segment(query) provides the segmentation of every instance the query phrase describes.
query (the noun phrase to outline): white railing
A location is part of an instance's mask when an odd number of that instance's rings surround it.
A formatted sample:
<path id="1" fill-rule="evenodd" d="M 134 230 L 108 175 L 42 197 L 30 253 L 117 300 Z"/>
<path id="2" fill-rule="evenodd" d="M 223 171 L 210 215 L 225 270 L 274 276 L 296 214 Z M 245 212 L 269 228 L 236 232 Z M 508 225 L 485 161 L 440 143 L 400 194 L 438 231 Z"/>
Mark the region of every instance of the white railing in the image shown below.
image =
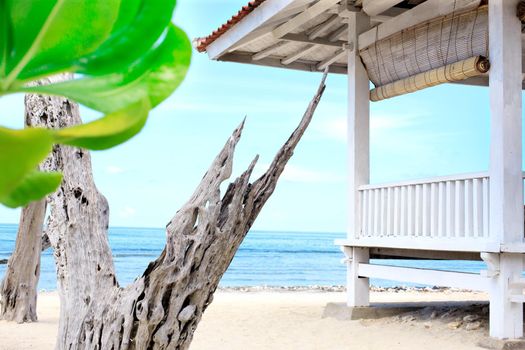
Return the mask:
<path id="1" fill-rule="evenodd" d="M 365 185 L 359 187 L 360 228 L 358 238 L 399 237 L 457 238 L 461 237 L 477 239 L 489 237 L 489 178 L 487 173 L 478 173 L 463 175 L 442 177 L 417 181 L 407 181 L 395 183 L 378 185 Z"/>

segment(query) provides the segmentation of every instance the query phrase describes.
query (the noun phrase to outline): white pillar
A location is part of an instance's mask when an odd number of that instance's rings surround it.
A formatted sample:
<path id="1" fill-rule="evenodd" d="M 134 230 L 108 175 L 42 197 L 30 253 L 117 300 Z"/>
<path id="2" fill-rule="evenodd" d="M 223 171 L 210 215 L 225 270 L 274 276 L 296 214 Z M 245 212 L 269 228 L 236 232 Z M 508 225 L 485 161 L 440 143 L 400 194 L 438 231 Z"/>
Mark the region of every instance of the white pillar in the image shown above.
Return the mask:
<path id="1" fill-rule="evenodd" d="M 507 244 L 523 241 L 524 229 L 522 163 L 522 126 L 521 45 L 521 24 L 516 15 L 518 0 L 490 0 L 489 5 L 489 47 L 491 68 L 489 74 L 491 123 L 490 170 L 490 236 L 492 240 Z M 509 279 L 521 273 L 523 266 L 521 254 L 500 254 L 500 274 L 492 279 L 490 294 L 490 336 L 498 338 L 518 338 L 523 336 L 523 304 L 509 302 Z"/>
<path id="2" fill-rule="evenodd" d="M 360 218 L 358 186 L 369 183 L 369 82 L 367 73 L 361 61 L 358 50 L 358 35 L 369 28 L 370 24 L 369 17 L 362 13 L 350 12 L 348 19 L 349 24 L 348 77 L 348 168 L 349 173 L 348 184 L 348 239 L 355 239 L 361 227 Z M 369 258 L 368 248 L 355 248 L 350 251 L 351 255 L 348 269 L 347 280 L 348 298 L 347 302 L 349 306 L 369 306 L 369 278 L 359 278 L 357 274 L 357 267 L 360 262 L 368 262 Z"/>

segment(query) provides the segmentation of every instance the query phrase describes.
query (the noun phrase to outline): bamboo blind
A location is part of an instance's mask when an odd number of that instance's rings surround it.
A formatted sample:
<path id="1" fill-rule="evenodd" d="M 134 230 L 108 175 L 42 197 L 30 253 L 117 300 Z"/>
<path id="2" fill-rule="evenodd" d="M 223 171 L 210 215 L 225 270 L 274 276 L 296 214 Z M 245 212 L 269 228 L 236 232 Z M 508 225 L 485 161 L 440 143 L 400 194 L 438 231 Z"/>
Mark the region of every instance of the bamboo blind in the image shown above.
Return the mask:
<path id="1" fill-rule="evenodd" d="M 476 58 L 479 64 L 479 56 L 488 57 L 488 6 L 484 5 L 469 11 L 451 14 L 424 22 L 409 28 L 378 41 L 360 51 L 360 55 L 366 67 L 370 79 L 376 87 L 371 94 L 380 99 L 395 96 L 400 94 L 417 90 L 451 80 L 459 80 L 468 78 L 472 74 L 479 75 L 472 65 Z M 459 73 L 458 66 L 466 69 L 464 73 Z M 452 64 L 460 62 L 460 66 Z M 446 77 L 444 81 L 440 77 Z"/>
<path id="2" fill-rule="evenodd" d="M 458 81 L 483 74 L 487 72 L 490 66 L 488 60 L 481 56 L 478 56 L 457 62 L 403 79 L 375 88 L 370 91 L 370 101 L 378 101 L 400 95 L 416 91 L 443 83 Z"/>

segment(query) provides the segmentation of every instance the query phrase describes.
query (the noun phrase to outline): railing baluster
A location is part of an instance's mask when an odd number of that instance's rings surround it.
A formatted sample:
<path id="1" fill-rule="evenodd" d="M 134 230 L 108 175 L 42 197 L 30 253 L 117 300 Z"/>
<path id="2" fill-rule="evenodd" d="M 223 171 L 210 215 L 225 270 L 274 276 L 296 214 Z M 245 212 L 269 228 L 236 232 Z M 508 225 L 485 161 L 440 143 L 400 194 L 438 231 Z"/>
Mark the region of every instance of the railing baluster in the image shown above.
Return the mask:
<path id="1" fill-rule="evenodd" d="M 361 225 L 361 232 L 357 235 L 360 236 L 367 236 L 368 230 L 368 196 L 369 190 L 362 190 L 364 191 L 360 191 L 362 197 L 362 201 L 361 208 L 362 206 Z"/>
<path id="2" fill-rule="evenodd" d="M 407 186 L 407 197 L 408 195 L 407 202 L 407 234 L 408 236 L 412 236 L 415 234 L 414 217 L 416 205 L 415 204 L 415 186 Z"/>
<path id="3" fill-rule="evenodd" d="M 388 186 L 387 191 L 387 206 L 386 211 L 387 209 L 386 221 L 386 225 L 385 234 L 389 236 L 393 235 L 393 203 L 392 205 L 393 199 L 393 188 Z"/>
<path id="4" fill-rule="evenodd" d="M 407 223 L 408 209 L 407 211 L 408 205 L 408 201 L 407 186 L 404 186 L 400 187 L 401 194 L 400 207 L 400 234 L 404 236 L 408 236 L 408 227 Z"/>
<path id="5" fill-rule="evenodd" d="M 482 179 L 473 179 L 473 206 L 474 204 L 473 211 L 473 237 L 483 237 L 483 198 Z"/>
<path id="6" fill-rule="evenodd" d="M 394 203 L 393 224 L 393 235 L 395 236 L 399 236 L 400 234 L 400 223 L 401 209 L 400 188 L 396 186 L 394 189 Z"/>
<path id="7" fill-rule="evenodd" d="M 472 237 L 473 235 L 473 180 L 464 180 L 464 187 L 465 201 L 464 199 L 465 210 L 464 214 L 465 216 L 465 237 Z"/>
<path id="8" fill-rule="evenodd" d="M 381 236 L 385 236 L 386 226 L 385 222 L 386 222 L 387 201 L 386 200 L 386 190 L 385 188 L 381 188 L 380 193 L 381 204 L 380 211 L 380 220 L 379 235 Z"/>
<path id="9" fill-rule="evenodd" d="M 374 192 L 374 226 L 373 235 L 375 236 L 379 236 L 379 231 L 380 211 L 380 189 L 375 189 Z"/>
<path id="10" fill-rule="evenodd" d="M 422 187 L 422 206 L 421 204 L 422 212 L 422 222 L 421 235 L 424 236 L 428 236 L 430 233 L 429 225 L 430 223 L 429 211 L 430 207 L 430 197 L 429 184 L 423 184 Z"/>
<path id="11" fill-rule="evenodd" d="M 415 188 L 415 213 L 414 217 L 415 221 L 415 234 L 416 236 L 420 236 L 422 231 L 422 185 L 416 185 Z"/>
<path id="12" fill-rule="evenodd" d="M 444 237 L 446 234 L 446 182 L 439 182 L 438 187 L 438 221 L 437 236 Z"/>
<path id="13" fill-rule="evenodd" d="M 367 227 L 368 225 L 367 237 L 369 237 L 373 236 L 373 230 L 374 230 L 373 226 L 374 206 L 374 196 L 375 190 L 368 190 L 369 194 L 368 195 L 368 222 Z"/>
<path id="14" fill-rule="evenodd" d="M 447 212 L 446 215 L 446 233 L 447 237 L 453 237 L 455 232 L 455 182 L 451 181 L 447 181 L 446 184 Z"/>
<path id="15" fill-rule="evenodd" d="M 489 238 L 489 185 L 490 187 L 489 179 L 490 178 L 486 177 L 484 178 L 483 179 L 483 230 L 483 237 Z"/>
<path id="16" fill-rule="evenodd" d="M 464 185 L 464 181 L 460 180 L 456 180 L 455 183 L 455 231 L 455 237 L 463 237 L 465 234 L 465 208 L 464 204 L 465 194 Z"/>

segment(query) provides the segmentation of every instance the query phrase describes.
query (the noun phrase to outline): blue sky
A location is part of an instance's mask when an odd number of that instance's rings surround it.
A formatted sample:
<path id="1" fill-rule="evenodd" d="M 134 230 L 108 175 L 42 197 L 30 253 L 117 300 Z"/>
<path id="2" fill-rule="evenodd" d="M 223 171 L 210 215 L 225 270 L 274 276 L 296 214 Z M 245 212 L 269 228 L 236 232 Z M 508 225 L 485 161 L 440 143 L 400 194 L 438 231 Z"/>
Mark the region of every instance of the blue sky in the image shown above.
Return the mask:
<path id="1" fill-rule="evenodd" d="M 144 130 L 132 140 L 111 150 L 93 153 L 95 179 L 100 190 L 110 201 L 111 226 L 163 227 L 191 194 L 211 162 L 234 128 L 247 116 L 243 138 L 237 148 L 234 175 L 238 175 L 258 153 L 261 157 L 257 170 L 261 173 L 299 121 L 321 78 L 320 74 L 248 65 L 210 61 L 205 54 L 194 53 L 192 64 L 184 83 L 171 97 L 153 111 Z M 486 170 L 488 166 L 489 144 L 489 111 L 488 88 L 443 85 L 409 95 L 371 104 L 371 183 Z M 326 91 L 312 123 L 296 151 L 274 194 L 253 227 L 264 230 L 318 231 L 344 232 L 346 227 L 346 76 L 333 75 L 328 78 Z M 206 35 L 237 11 L 248 0 L 179 0 L 174 19 L 192 38 Z M 3 97 L 0 103 L 4 125 L 19 126 L 23 123 L 23 95 Z M 17 223 L 19 211 L 0 207 L 0 223 Z M 87 121 L 94 116 L 93 112 L 83 109 L 83 117 Z"/>

